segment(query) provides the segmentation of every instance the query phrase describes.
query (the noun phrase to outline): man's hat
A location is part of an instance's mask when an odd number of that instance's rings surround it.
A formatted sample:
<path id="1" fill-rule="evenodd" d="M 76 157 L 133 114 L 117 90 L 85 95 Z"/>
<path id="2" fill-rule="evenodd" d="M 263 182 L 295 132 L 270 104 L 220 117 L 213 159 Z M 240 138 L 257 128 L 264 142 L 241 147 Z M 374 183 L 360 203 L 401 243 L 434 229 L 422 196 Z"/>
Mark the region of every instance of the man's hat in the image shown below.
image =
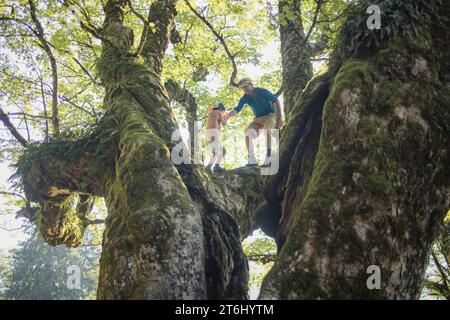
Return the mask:
<path id="1" fill-rule="evenodd" d="M 238 88 L 241 88 L 247 85 L 252 85 L 252 82 L 250 78 L 245 78 L 241 79 L 238 83 Z"/>

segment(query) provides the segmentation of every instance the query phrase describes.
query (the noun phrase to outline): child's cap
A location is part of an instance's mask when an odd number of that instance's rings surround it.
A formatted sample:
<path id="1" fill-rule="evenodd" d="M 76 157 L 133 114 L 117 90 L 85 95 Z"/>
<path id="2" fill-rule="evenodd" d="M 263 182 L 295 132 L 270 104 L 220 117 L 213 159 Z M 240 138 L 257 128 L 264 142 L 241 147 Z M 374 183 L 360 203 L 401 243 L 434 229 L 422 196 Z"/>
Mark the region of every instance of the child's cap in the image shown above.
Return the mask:
<path id="1" fill-rule="evenodd" d="M 214 106 L 215 111 L 216 110 L 220 110 L 225 111 L 225 107 L 223 103 L 220 102 L 218 103 Z"/>

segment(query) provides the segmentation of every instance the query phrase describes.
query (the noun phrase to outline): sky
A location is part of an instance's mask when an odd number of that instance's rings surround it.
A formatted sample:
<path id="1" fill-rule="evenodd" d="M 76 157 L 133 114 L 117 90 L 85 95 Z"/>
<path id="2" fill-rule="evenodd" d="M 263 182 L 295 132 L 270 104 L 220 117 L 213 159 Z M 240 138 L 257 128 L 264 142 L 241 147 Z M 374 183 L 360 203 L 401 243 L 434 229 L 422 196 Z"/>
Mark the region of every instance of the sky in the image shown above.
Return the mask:
<path id="1" fill-rule="evenodd" d="M 12 248 L 16 247 L 18 242 L 23 240 L 27 237 L 25 233 L 20 229 L 24 221 L 22 218 L 16 219 L 14 214 L 9 214 L 8 208 L 9 209 L 11 208 L 5 204 L 5 197 L 0 195 L 0 252 L 2 249 L 7 251 Z M 7 191 L 8 182 L 7 181 L 12 173 L 7 163 L 0 163 L 0 191 Z M 7 231 L 12 230 L 14 231 Z"/>

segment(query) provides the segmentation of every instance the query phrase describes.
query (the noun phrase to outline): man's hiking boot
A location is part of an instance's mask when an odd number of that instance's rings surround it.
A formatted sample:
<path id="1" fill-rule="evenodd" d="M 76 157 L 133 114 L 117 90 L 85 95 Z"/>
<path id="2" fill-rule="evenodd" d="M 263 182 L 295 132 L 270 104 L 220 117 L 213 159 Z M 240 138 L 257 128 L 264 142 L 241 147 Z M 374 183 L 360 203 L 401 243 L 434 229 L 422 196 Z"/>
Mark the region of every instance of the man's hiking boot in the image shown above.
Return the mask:
<path id="1" fill-rule="evenodd" d="M 248 158 L 248 164 L 247 162 L 246 167 L 254 167 L 258 166 L 257 160 L 256 159 L 254 155 L 252 154 L 250 154 Z"/>
<path id="2" fill-rule="evenodd" d="M 256 163 L 251 163 L 249 162 L 244 166 L 249 167 L 256 167 L 259 165 Z"/>
<path id="3" fill-rule="evenodd" d="M 271 161 L 270 157 L 266 157 L 264 163 L 260 166 L 266 168 L 271 166 Z"/>

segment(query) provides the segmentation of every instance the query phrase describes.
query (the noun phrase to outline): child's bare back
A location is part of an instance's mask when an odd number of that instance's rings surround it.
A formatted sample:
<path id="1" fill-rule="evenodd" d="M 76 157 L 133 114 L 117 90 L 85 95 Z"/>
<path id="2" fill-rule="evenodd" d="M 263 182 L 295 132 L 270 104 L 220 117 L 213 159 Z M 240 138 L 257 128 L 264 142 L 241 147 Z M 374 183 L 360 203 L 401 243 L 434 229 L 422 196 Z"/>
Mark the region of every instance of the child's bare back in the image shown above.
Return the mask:
<path id="1" fill-rule="evenodd" d="M 224 125 L 226 124 L 226 120 L 224 114 L 223 115 L 224 112 L 220 110 L 213 110 L 209 113 L 207 121 L 207 129 L 219 129 L 220 131 L 222 123 Z"/>
<path id="2" fill-rule="evenodd" d="M 225 114 L 224 115 L 225 108 L 223 104 L 219 102 L 213 109 L 209 111 L 206 127 L 206 141 L 208 142 L 208 146 L 211 152 L 211 159 L 206 167 L 208 171 L 212 172 L 211 169 L 214 165 L 214 172 L 223 172 L 225 169 L 220 166 L 220 164 L 224 157 L 226 152 L 225 148 L 223 148 L 221 134 L 221 126 L 226 124 L 227 118 Z"/>

